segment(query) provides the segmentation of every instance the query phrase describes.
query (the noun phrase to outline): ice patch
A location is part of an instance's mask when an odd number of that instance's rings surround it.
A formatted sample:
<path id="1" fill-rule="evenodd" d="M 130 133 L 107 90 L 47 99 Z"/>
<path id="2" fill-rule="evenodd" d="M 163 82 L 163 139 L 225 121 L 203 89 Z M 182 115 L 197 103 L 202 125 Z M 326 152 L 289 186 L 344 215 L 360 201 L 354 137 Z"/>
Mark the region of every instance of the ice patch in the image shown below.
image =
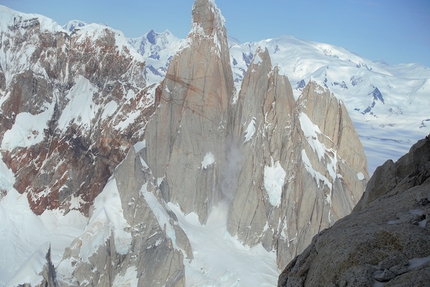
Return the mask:
<path id="1" fill-rule="evenodd" d="M 359 180 L 364 180 L 365 178 L 364 174 L 360 172 L 357 174 L 358 181 Z"/>
<path id="2" fill-rule="evenodd" d="M 328 179 L 328 178 L 324 176 L 320 173 L 318 171 L 314 170 L 310 161 L 304 149 L 303 149 L 301 154 L 302 156 L 302 160 L 304 164 L 305 168 L 308 173 L 312 175 L 312 176 L 316 181 L 318 185 L 318 188 L 321 188 L 320 183 L 322 182 L 329 187 L 330 191 L 332 188 L 332 184 Z"/>
<path id="3" fill-rule="evenodd" d="M 146 149 L 146 140 L 142 140 L 144 141 L 137 142 L 134 146 L 135 152 L 137 153 L 144 149 L 145 147 Z"/>
<path id="4" fill-rule="evenodd" d="M 208 166 L 213 164 L 215 163 L 215 159 L 213 154 L 211 152 L 207 152 L 205 156 L 202 162 L 201 161 L 202 167 L 202 169 L 207 169 Z"/>
<path id="5" fill-rule="evenodd" d="M 248 142 L 252 137 L 255 134 L 256 130 L 256 119 L 254 116 L 251 121 L 248 125 L 247 128 L 244 133 L 245 133 L 244 143 Z"/>
<path id="6" fill-rule="evenodd" d="M 278 161 L 274 163 L 272 158 L 272 166 L 265 166 L 264 171 L 264 186 L 267 193 L 269 197 L 269 201 L 272 206 L 279 206 L 280 202 L 281 202 L 282 190 L 284 184 L 286 173 Z"/>

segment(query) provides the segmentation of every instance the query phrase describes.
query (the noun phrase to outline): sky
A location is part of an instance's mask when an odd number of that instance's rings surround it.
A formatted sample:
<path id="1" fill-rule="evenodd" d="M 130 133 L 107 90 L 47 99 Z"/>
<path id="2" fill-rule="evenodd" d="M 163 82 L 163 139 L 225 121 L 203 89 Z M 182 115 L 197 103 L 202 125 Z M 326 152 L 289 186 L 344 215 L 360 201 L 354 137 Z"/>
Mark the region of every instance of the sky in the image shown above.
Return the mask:
<path id="1" fill-rule="evenodd" d="M 288 35 L 305 40 L 326 43 L 342 47 L 370 60 L 383 60 L 392 65 L 417 62 L 430 68 L 430 0 L 263 0 L 214 0 L 226 19 L 227 34 L 243 43 Z M 158 32 L 169 30 L 178 38 L 185 38 L 190 30 L 193 0 L 72 0 L 0 0 L 0 4 L 21 12 L 42 14 L 63 25 L 70 20 L 81 20 L 88 23 L 101 23 L 122 31 L 129 38 L 139 37 L 151 30 Z"/>

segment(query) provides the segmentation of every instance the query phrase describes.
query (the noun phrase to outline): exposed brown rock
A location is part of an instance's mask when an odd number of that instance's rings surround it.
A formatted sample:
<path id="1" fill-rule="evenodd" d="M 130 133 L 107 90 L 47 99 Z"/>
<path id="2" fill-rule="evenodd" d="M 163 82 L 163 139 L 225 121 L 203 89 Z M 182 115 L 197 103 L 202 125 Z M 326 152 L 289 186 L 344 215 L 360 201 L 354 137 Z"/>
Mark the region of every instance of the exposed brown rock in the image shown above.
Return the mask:
<path id="1" fill-rule="evenodd" d="M 3 150 L 3 159 L 16 175 L 15 188 L 21 193 L 27 193 L 31 208 L 37 214 L 41 214 L 46 209 L 67 209 L 72 196 L 81 198 L 80 211 L 87 215 L 94 199 L 101 191 L 116 165 L 124 158 L 126 152 L 140 137 L 147 120 L 153 112 L 153 108 L 141 109 L 151 105 L 150 90 L 144 90 L 145 82 L 142 73 L 145 64 L 134 58 L 126 47 L 118 47 L 115 33 L 107 28 L 103 30 L 100 37 L 93 39 L 91 35 L 79 30 L 69 35 L 62 32 L 52 33 L 48 31 L 40 31 L 37 20 L 34 25 L 15 25 L 14 36 L 9 38 L 8 47 L 1 47 L 19 55 L 27 47 L 36 47 L 30 58 L 29 69 L 19 70 L 20 66 L 12 66 L 8 72 L 13 77 L 6 79 L 2 72 L 2 84 L 9 93 L 1 96 L 8 98 L 3 102 L 0 118 L 1 126 L 1 140 L 6 131 L 14 125 L 16 116 L 20 113 L 25 112 L 35 115 L 45 111 L 54 101 L 54 112 L 44 131 L 44 140 L 30 147 L 19 147 L 9 151 Z M 98 89 L 92 99 L 93 104 L 101 107 L 92 121 L 93 129 L 87 130 L 82 128 L 77 118 L 64 130 L 57 123 L 69 101 L 68 95 L 72 90 L 79 75 L 83 76 Z M 123 130 L 113 128 L 130 114 L 140 110 L 140 114 L 136 119 L 137 123 Z M 102 118 L 105 105 L 111 101 L 116 101 L 118 108 L 112 117 Z M 127 100 L 127 92 L 133 92 L 135 96 Z M 45 75 L 35 71 L 43 69 Z M 7 37 L 7 31 L 3 37 Z"/>

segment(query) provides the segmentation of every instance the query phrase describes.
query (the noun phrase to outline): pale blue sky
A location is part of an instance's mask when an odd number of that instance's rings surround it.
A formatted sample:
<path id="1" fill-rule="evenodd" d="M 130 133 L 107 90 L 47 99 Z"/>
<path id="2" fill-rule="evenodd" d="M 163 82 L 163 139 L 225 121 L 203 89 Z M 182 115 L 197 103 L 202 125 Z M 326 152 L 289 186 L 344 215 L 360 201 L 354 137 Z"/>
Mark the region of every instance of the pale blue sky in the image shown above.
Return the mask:
<path id="1" fill-rule="evenodd" d="M 371 60 L 384 60 L 391 64 L 418 62 L 430 67 L 430 0 L 284 0 L 259 0 L 255 1 L 235 0 L 214 0 L 226 19 L 226 25 L 229 36 L 235 37 L 242 42 L 255 41 L 287 35 L 291 35 L 306 40 L 328 43 L 343 47 Z M 138 37 L 152 29 L 160 33 L 168 28 L 176 37 L 185 38 L 190 28 L 192 0 L 68 0 L 0 0 L 0 4 L 22 12 L 44 14 L 62 25 L 71 20 L 76 19 L 91 23 L 102 23 L 124 32 L 127 37 Z"/>

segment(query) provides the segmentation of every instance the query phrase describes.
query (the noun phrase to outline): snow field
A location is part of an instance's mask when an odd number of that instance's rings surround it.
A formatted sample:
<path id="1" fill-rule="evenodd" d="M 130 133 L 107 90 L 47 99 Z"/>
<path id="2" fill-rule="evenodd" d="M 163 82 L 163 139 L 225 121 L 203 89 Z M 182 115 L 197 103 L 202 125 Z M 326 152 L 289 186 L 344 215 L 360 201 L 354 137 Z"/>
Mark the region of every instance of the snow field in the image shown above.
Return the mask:
<path id="1" fill-rule="evenodd" d="M 41 142 L 44 138 L 44 131 L 47 127 L 47 122 L 51 119 L 53 114 L 54 104 L 51 104 L 47 109 L 39 114 L 35 115 L 25 112 L 19 113 L 16 117 L 15 122 L 11 129 L 5 132 L 3 140 L 1 144 L 1 149 L 10 151 L 17 147 L 29 147 Z"/>
<path id="2" fill-rule="evenodd" d="M 260 245 L 251 248 L 242 244 L 237 238 L 230 235 L 227 230 L 228 204 L 220 204 L 213 209 L 205 225 L 200 224 L 197 214 L 193 213 L 185 215 L 180 209 L 180 207 L 172 203 L 168 203 L 168 207 L 176 214 L 180 227 L 184 230 L 188 237 L 192 247 L 194 259 L 191 261 L 185 259 L 186 275 L 187 286 L 217 286 L 221 287 L 234 286 L 255 286 L 257 281 L 259 286 L 275 286 L 280 272 L 277 267 L 276 262 L 276 255 L 274 251 L 268 252 Z"/>
<path id="3" fill-rule="evenodd" d="M 57 266 L 62 258 L 65 248 L 69 246 L 73 240 L 81 234 L 87 223 L 87 219 L 77 211 L 73 210 L 66 215 L 63 215 L 54 211 L 47 210 L 40 216 L 36 216 L 31 210 L 26 195 L 21 195 L 14 188 L 10 188 L 0 202 L 0 248 L 3 250 L 0 259 L 0 285 L 5 285 L 9 280 L 11 285 L 16 280 L 22 278 L 24 270 L 28 271 L 28 275 L 42 269 L 45 259 L 46 253 L 48 248 L 46 244 L 51 245 L 51 256 L 54 266 Z M 31 275 L 32 280 L 36 280 L 36 276 Z"/>

